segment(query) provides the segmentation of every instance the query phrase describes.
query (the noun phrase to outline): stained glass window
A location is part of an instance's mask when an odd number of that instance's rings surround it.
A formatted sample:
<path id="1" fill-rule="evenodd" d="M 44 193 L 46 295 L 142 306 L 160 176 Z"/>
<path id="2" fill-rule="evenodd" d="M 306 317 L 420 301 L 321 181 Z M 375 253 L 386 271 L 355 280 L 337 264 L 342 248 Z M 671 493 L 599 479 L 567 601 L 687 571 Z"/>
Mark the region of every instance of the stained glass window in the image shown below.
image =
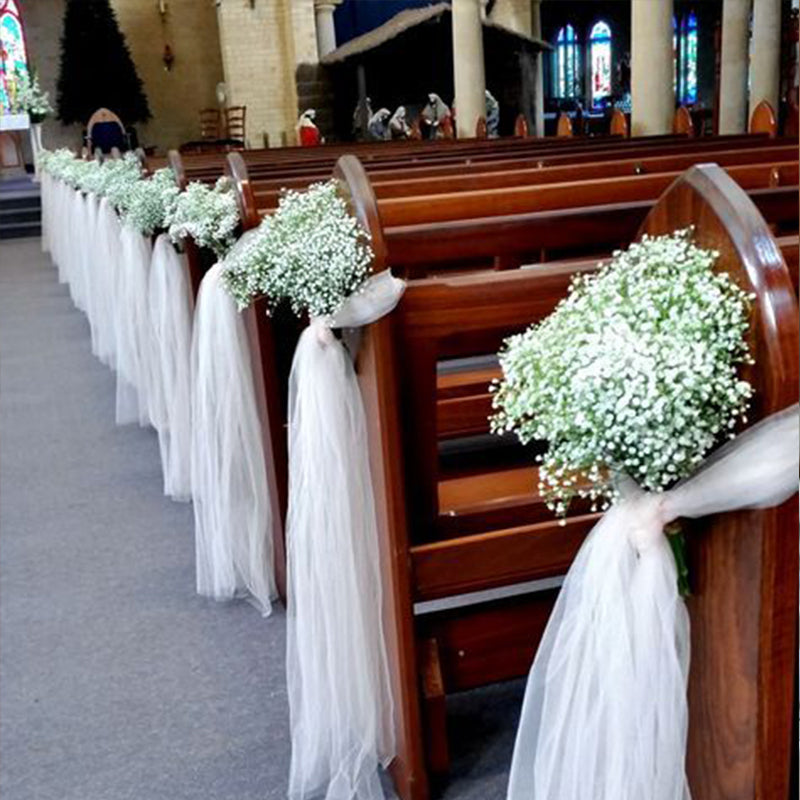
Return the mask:
<path id="1" fill-rule="evenodd" d="M 9 111 L 15 91 L 16 73 L 27 72 L 27 54 L 21 17 L 18 5 L 15 0 L 0 0 L 0 110 L 4 113 Z"/>
<path id="2" fill-rule="evenodd" d="M 682 103 L 689 104 L 696 102 L 697 98 L 697 66 L 698 32 L 697 18 L 694 11 L 683 17 L 681 25 L 680 79 L 679 94 Z"/>
<path id="3" fill-rule="evenodd" d="M 697 63 L 698 41 L 698 27 L 696 14 L 692 11 L 681 18 L 680 25 L 673 17 L 674 80 L 674 88 L 677 101 L 682 104 L 691 104 L 697 102 Z"/>
<path id="4" fill-rule="evenodd" d="M 611 95 L 611 31 L 609 25 L 601 21 L 595 24 L 591 31 L 590 39 L 591 79 L 591 95 L 592 105 L 595 109 L 603 104 L 603 100 Z"/>
<path id="5" fill-rule="evenodd" d="M 564 98 L 577 97 L 580 91 L 579 50 L 577 38 L 574 27 L 570 24 L 560 29 L 557 36 L 555 52 L 554 87 L 554 93 L 557 97 Z"/>

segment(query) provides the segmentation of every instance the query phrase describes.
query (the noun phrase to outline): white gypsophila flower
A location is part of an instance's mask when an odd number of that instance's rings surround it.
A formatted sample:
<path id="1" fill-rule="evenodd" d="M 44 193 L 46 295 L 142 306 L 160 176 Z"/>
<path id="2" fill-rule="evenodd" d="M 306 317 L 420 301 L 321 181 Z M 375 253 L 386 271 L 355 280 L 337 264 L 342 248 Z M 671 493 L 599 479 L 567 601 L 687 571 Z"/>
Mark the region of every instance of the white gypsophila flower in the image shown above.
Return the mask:
<path id="1" fill-rule="evenodd" d="M 690 228 L 668 236 L 648 237 L 618 253 L 594 275 L 574 277 L 569 294 L 546 319 L 506 341 L 500 355 L 503 378 L 494 385 L 492 428 L 495 432 L 515 431 L 521 442 L 546 441 L 547 452 L 539 458 L 540 489 L 550 508 L 563 517 L 573 496 L 587 497 L 604 505 L 615 496 L 613 476 L 626 473 L 647 490 L 662 490 L 693 471 L 718 439 L 729 432 L 746 411 L 753 389 L 737 375 L 739 365 L 752 363 L 746 342 L 751 298 L 726 274 L 712 271 L 719 254 L 693 245 Z"/>
<path id="2" fill-rule="evenodd" d="M 285 300 L 297 315 L 321 316 L 334 313 L 346 298 L 358 290 L 368 278 L 373 257 L 368 234 L 350 213 L 344 199 L 338 194 L 336 181 L 313 184 L 304 192 L 290 191 L 284 193 L 274 214 L 264 219 L 255 234 L 239 243 L 226 261 L 226 280 L 228 288 L 240 308 L 244 308 L 258 295 L 266 296 L 272 308 Z"/>
<path id="3" fill-rule="evenodd" d="M 101 166 L 103 170 L 100 189 L 100 193 L 107 198 L 120 214 L 124 215 L 132 199 L 134 188 L 143 178 L 142 166 L 137 156 L 131 152 L 126 152 L 121 158 L 105 160 Z"/>
<path id="4" fill-rule="evenodd" d="M 207 247 L 213 250 L 218 258 L 223 258 L 235 240 L 234 234 L 239 224 L 239 214 L 237 202 L 229 180 L 221 177 L 212 189 L 200 182 L 191 182 L 171 206 L 165 222 L 173 242 L 177 243 L 189 235 L 199 247 Z"/>
<path id="5" fill-rule="evenodd" d="M 146 236 L 150 236 L 158 230 L 165 228 L 167 219 L 171 217 L 174 207 L 178 200 L 179 190 L 171 168 L 163 168 L 155 172 L 152 176 L 135 182 L 132 186 L 125 205 L 124 221 Z"/>

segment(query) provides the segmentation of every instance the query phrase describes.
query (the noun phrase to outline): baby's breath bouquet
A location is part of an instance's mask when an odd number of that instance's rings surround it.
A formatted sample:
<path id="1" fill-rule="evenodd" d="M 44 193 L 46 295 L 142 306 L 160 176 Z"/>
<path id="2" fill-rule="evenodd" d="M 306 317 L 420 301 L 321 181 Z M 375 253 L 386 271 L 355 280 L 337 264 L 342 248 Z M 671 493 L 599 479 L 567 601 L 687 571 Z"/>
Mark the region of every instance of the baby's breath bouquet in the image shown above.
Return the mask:
<path id="1" fill-rule="evenodd" d="M 550 508 L 563 517 L 573 496 L 588 497 L 605 508 L 615 497 L 614 478 L 626 474 L 647 490 L 660 491 L 693 471 L 722 434 L 730 434 L 738 419 L 744 419 L 753 387 L 737 375 L 740 364 L 752 363 L 746 342 L 750 298 L 727 274 L 712 271 L 718 253 L 694 246 L 690 229 L 659 237 L 648 237 L 619 253 L 594 275 L 575 277 L 568 295 L 548 318 L 506 341 L 500 356 L 503 377 L 493 388 L 496 413 L 490 421 L 494 432 L 514 431 L 522 442 L 545 441 L 548 449 L 539 459 L 540 491 Z"/>
<path id="2" fill-rule="evenodd" d="M 169 234 L 173 242 L 177 243 L 189 235 L 198 246 L 211 248 L 221 259 L 234 243 L 234 233 L 239 223 L 239 214 L 236 200 L 230 180 L 226 178 L 220 178 L 212 189 L 199 182 L 193 182 L 188 185 L 171 208 L 167 219 Z"/>
<path id="3" fill-rule="evenodd" d="M 141 164 L 137 156 L 131 152 L 126 152 L 120 159 L 106 159 L 101 166 L 103 176 L 99 193 L 105 196 L 114 207 L 122 214 L 126 212 L 133 196 L 134 187 L 142 180 L 143 176 Z"/>
<path id="4" fill-rule="evenodd" d="M 171 168 L 163 168 L 155 172 L 152 176 L 135 182 L 131 187 L 123 217 L 125 222 L 147 236 L 164 227 L 166 222 L 171 216 L 178 201 L 179 191 Z"/>
<path id="5" fill-rule="evenodd" d="M 346 203 L 337 190 L 336 181 L 313 184 L 304 192 L 288 191 L 281 197 L 278 208 L 272 217 L 264 220 L 256 233 L 238 244 L 227 260 L 226 278 L 228 287 L 240 308 L 245 308 L 257 294 L 266 296 L 273 307 L 283 301 L 288 302 L 295 314 L 308 313 L 311 317 L 333 314 L 348 296 L 358 290 L 369 276 L 373 256 L 367 233 L 349 211 Z"/>

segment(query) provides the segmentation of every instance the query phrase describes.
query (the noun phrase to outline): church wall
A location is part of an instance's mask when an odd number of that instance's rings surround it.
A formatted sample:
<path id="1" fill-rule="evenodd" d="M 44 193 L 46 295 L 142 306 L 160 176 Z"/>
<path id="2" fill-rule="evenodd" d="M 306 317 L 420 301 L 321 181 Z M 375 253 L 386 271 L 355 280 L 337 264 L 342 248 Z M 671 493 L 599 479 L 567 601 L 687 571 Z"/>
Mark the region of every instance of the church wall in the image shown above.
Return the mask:
<path id="1" fill-rule="evenodd" d="M 531 0 L 496 0 L 490 15 L 491 20 L 500 24 L 511 30 L 531 36 L 532 26 L 532 5 Z"/>
<path id="2" fill-rule="evenodd" d="M 247 139 L 252 147 L 263 146 L 265 132 L 272 146 L 280 145 L 283 137 L 293 144 L 295 135 L 294 128 L 298 115 L 298 103 L 295 76 L 298 65 L 318 62 L 313 0 L 258 0 L 253 7 L 240 0 L 220 0 L 217 9 L 224 73 L 229 92 L 229 103 L 247 106 Z"/>
<path id="3" fill-rule="evenodd" d="M 168 11 L 163 22 L 156 3 L 139 0 L 112 0 L 120 27 L 125 36 L 139 75 L 143 81 L 153 117 L 149 123 L 136 125 L 141 145 L 155 145 L 162 152 L 199 137 L 199 109 L 216 106 L 216 84 L 223 80 L 223 73 L 216 14 L 212 3 L 193 0 L 167 0 Z M 162 57 L 166 43 L 171 47 L 175 60 L 171 70 L 166 70 Z"/>
<path id="4" fill-rule="evenodd" d="M 199 136 L 198 109 L 216 105 L 215 88 L 223 76 L 215 9 L 211 3 L 194 0 L 168 0 L 169 11 L 163 24 L 156 3 L 139 0 L 111 0 L 140 77 L 143 81 L 153 117 L 149 123 L 136 125 L 141 145 L 155 145 L 162 151 Z M 31 0 L 21 3 L 31 61 L 39 71 L 40 80 L 55 104 L 65 0 Z M 43 135 L 46 147 L 81 146 L 81 126 L 64 126 L 56 120 L 46 120 Z M 165 71 L 162 59 L 164 46 L 168 41 L 174 53 L 175 61 L 171 71 Z"/>
<path id="5" fill-rule="evenodd" d="M 56 91 L 60 57 L 60 42 L 65 2 L 64 0 L 37 0 L 28 3 L 23 1 L 21 5 L 30 62 L 38 71 L 39 79 L 43 89 L 49 92 L 52 105 L 55 107 Z M 81 131 L 79 126 L 64 126 L 55 119 L 47 119 L 43 127 L 43 140 L 46 147 L 53 148 L 65 146 L 75 148 L 81 145 Z M 23 136 L 25 147 L 29 150 L 28 138 Z M 26 160 L 31 161 L 30 153 L 26 152 Z"/>

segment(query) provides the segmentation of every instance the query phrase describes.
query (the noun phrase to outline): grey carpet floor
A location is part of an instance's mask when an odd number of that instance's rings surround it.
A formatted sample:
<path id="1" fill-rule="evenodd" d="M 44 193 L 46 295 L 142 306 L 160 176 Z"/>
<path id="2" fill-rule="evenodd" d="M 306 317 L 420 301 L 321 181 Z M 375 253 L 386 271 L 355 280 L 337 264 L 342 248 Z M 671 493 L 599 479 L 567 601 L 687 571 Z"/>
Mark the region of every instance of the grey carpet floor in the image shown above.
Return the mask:
<path id="1" fill-rule="evenodd" d="M 0 246 L 0 796 L 5 800 L 248 800 L 285 797 L 289 762 L 288 719 L 284 672 L 285 618 L 281 610 L 264 620 L 246 603 L 215 604 L 194 595 L 193 517 L 190 506 L 163 497 L 156 435 L 150 429 L 114 426 L 114 375 L 90 354 L 87 320 L 73 306 L 37 239 L 3 242 Z M 443 797 L 482 800 L 503 797 L 522 685 L 516 682 L 450 698 L 448 710 L 452 732 L 453 773 Z"/>

